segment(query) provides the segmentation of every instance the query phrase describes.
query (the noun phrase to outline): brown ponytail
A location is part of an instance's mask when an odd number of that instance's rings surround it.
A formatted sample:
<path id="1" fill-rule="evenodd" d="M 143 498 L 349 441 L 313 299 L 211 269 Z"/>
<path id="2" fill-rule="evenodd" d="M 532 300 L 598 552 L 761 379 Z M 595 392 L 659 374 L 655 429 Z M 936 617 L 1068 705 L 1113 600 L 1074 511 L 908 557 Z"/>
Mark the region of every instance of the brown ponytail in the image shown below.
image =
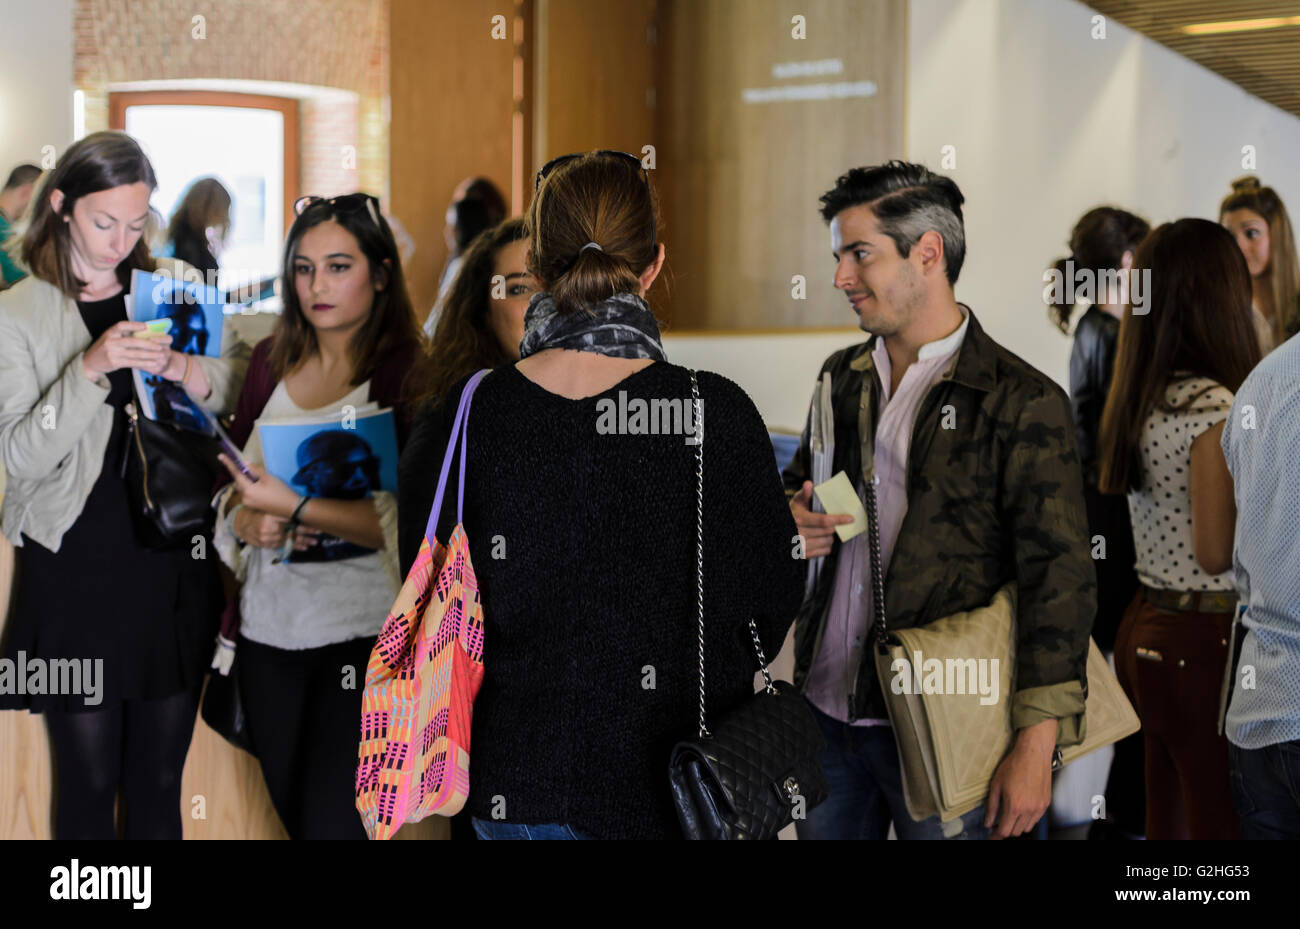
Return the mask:
<path id="1" fill-rule="evenodd" d="M 660 227 L 655 199 L 641 170 L 630 160 L 592 152 L 563 163 L 546 176 L 525 217 L 526 234 L 531 238 L 530 272 L 546 287 L 562 315 L 592 306 L 616 294 L 641 292 L 640 276 L 656 259 L 652 230 Z M 600 247 L 585 247 L 591 242 Z"/>
<path id="2" fill-rule="evenodd" d="M 1064 279 L 1072 275 L 1069 263 L 1073 263 L 1073 271 L 1085 269 L 1093 273 L 1099 281 L 1103 273 L 1121 269 L 1123 253 L 1134 251 L 1150 231 L 1149 223 L 1132 213 L 1112 207 L 1097 207 L 1084 214 L 1073 228 L 1069 242 L 1071 255 L 1056 262 L 1053 269 Z M 1063 295 L 1060 301 L 1049 304 L 1049 316 L 1062 332 L 1069 333 L 1069 323 L 1076 304 L 1065 302 L 1063 294 L 1069 289 L 1062 286 L 1058 291 Z"/>

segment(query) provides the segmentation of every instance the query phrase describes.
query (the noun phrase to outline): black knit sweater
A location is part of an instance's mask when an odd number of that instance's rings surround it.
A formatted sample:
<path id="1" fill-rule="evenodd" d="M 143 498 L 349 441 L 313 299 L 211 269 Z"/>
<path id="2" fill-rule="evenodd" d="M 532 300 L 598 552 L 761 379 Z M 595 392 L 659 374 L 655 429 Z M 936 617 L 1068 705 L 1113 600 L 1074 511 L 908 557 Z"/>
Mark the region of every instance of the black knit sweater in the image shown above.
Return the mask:
<path id="1" fill-rule="evenodd" d="M 475 816 L 528 824 L 563 823 L 601 838 L 680 838 L 667 780 L 668 756 L 675 741 L 692 736 L 698 715 L 695 449 L 680 435 L 601 434 L 596 427 L 601 398 L 690 399 L 687 369 L 661 362 L 643 369 L 596 397 L 570 400 L 548 392 L 507 364 L 485 377 L 472 402 L 464 521 L 485 615 L 484 681 L 474 707 L 468 808 Z M 753 616 L 768 658 L 776 656 L 802 597 L 803 563 L 792 558 L 794 528 L 766 429 L 750 399 L 733 382 L 712 373 L 698 374 L 708 439 L 704 446 L 704 563 L 707 711 L 714 720 L 752 692 L 757 665 L 746 623 Z M 440 405 L 419 415 L 400 461 L 399 517 L 403 568 L 410 565 L 422 537 L 463 380 Z M 455 462 L 437 534 L 445 541 L 455 520 Z"/>

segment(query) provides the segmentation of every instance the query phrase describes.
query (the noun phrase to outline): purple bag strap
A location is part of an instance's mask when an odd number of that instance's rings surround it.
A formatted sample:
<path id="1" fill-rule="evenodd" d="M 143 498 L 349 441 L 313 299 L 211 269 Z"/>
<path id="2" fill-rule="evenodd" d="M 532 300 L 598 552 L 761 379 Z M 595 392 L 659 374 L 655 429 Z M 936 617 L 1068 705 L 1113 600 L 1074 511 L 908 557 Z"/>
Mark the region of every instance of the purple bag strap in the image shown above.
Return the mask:
<path id="1" fill-rule="evenodd" d="M 458 497 L 457 524 L 463 519 L 463 500 L 465 481 L 468 417 L 472 397 L 477 387 L 490 369 L 482 369 L 472 376 L 463 389 L 458 408 L 444 457 L 435 498 L 426 527 L 425 536 L 431 546 L 436 544 L 435 534 L 442 506 L 451 464 L 459 436 L 461 448 Z"/>

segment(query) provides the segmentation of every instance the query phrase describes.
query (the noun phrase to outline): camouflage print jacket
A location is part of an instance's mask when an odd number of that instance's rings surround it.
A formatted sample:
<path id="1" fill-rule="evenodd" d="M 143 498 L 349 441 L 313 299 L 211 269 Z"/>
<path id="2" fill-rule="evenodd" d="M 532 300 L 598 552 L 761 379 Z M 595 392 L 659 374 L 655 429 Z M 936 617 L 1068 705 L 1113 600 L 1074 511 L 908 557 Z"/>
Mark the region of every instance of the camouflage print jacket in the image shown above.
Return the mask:
<path id="1" fill-rule="evenodd" d="M 1080 464 L 1067 396 L 1053 381 L 990 339 L 972 314 L 967 333 L 955 357 L 919 405 L 910 445 L 907 480 L 908 506 L 885 577 L 886 607 L 891 627 L 918 627 L 953 613 L 987 605 L 1000 587 L 1014 578 L 1018 585 L 1016 691 L 1013 698 L 1013 722 L 1017 729 L 1054 717 L 1059 721 L 1058 746 L 1080 742 L 1088 641 L 1095 614 L 1095 575 L 1088 546 Z M 857 485 L 873 479 L 875 420 L 881 388 L 872 357 L 873 339 L 832 354 L 821 370 L 831 374 L 835 442 L 831 474 L 844 470 Z M 824 631 L 841 543 L 836 541 L 795 621 L 795 683 L 802 691 Z M 856 718 L 886 716 L 869 649 L 855 672 Z M 782 475 L 788 494 L 793 495 L 812 472 L 811 415 L 797 453 Z"/>

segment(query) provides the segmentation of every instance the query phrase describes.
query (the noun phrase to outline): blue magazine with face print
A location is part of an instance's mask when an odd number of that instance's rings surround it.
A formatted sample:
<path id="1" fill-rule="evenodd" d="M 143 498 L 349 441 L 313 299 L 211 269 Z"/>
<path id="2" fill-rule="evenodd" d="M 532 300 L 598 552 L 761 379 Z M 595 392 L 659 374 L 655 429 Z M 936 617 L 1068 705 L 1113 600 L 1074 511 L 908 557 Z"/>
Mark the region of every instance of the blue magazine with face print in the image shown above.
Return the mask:
<path id="1" fill-rule="evenodd" d="M 132 275 L 130 296 L 128 301 L 129 319 L 136 322 L 159 323 L 158 327 L 172 336 L 171 348 L 179 352 L 217 357 L 221 354 L 225 299 L 219 290 L 200 281 L 175 278 L 163 274 L 136 270 Z"/>
<path id="2" fill-rule="evenodd" d="M 370 498 L 376 490 L 396 493 L 398 455 L 394 416 L 391 409 L 380 410 L 372 405 L 320 417 L 262 420 L 256 423 L 266 470 L 285 482 L 298 494 L 329 499 L 353 500 Z M 288 560 L 294 562 L 333 561 L 372 553 L 373 549 L 366 548 L 323 533 L 310 549 L 292 552 Z"/>
<path id="3" fill-rule="evenodd" d="M 224 318 L 224 300 L 218 291 L 196 280 L 188 281 L 157 273 L 135 270 L 132 275 L 130 294 L 127 301 L 129 320 L 148 323 L 151 331 L 172 335 L 171 349 L 179 352 L 214 357 L 220 356 Z M 132 370 L 141 413 L 149 419 L 197 432 L 212 434 L 210 419 L 179 383 L 139 369 Z"/>

